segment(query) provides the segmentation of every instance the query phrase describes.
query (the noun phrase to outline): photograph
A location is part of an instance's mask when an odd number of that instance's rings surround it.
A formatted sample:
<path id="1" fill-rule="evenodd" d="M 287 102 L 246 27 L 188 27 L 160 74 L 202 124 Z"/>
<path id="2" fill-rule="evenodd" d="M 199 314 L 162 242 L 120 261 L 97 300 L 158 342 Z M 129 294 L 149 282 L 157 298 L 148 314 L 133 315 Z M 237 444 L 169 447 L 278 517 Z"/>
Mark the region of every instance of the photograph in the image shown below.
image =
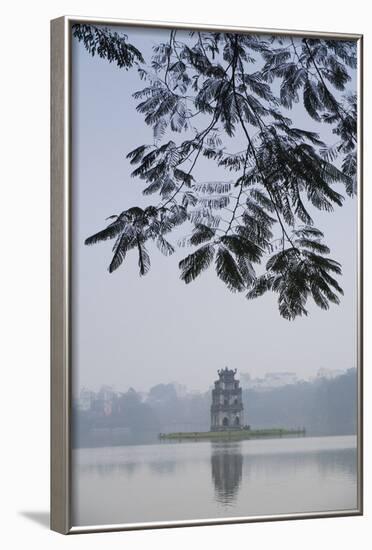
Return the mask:
<path id="1" fill-rule="evenodd" d="M 360 290 L 360 57 L 358 36 L 308 32 L 230 29 L 76 19 L 67 25 L 70 61 L 70 295 L 69 338 L 71 370 L 70 455 L 70 522 L 74 529 L 200 524 L 361 513 L 361 435 Z"/>

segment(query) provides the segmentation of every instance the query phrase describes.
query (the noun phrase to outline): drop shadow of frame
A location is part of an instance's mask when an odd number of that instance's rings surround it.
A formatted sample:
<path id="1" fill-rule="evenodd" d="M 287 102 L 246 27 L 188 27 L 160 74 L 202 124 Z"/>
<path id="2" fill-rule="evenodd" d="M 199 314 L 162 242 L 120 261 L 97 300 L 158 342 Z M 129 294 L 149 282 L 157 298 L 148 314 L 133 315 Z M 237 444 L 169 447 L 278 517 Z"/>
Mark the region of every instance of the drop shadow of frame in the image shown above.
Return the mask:
<path id="1" fill-rule="evenodd" d="M 20 515 L 36 523 L 45 528 L 49 529 L 50 527 L 50 513 L 47 511 L 20 511 L 19 514 Z"/>

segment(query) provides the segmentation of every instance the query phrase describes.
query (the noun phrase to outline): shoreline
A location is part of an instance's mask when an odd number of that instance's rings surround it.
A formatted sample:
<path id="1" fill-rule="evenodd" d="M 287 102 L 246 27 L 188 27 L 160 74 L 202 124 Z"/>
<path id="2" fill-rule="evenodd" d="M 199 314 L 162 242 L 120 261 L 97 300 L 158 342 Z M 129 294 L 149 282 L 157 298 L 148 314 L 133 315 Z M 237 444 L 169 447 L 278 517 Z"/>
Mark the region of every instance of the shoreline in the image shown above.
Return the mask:
<path id="1" fill-rule="evenodd" d="M 267 437 L 280 437 L 292 435 L 303 436 L 307 433 L 305 428 L 297 429 L 270 428 L 268 429 L 246 430 L 225 430 L 210 432 L 212 431 L 204 432 L 183 432 L 161 433 L 157 434 L 160 440 L 200 440 L 204 439 L 223 440 L 229 440 L 233 439 L 236 440 Z"/>

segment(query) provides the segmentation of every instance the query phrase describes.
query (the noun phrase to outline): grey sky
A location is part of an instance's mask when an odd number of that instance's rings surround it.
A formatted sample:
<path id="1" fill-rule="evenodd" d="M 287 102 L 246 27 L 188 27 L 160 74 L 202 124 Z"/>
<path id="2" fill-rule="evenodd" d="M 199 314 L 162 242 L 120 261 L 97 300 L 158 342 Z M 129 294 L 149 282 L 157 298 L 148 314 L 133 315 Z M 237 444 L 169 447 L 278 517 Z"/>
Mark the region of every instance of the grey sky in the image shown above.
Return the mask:
<path id="1" fill-rule="evenodd" d="M 183 249 L 167 259 L 157 249 L 150 248 L 152 266 L 148 275 L 139 278 L 136 254 L 129 254 L 122 267 L 111 275 L 106 271 L 111 257 L 111 242 L 88 247 L 84 245 L 84 238 L 105 227 L 105 218 L 133 205 L 147 204 L 153 201 L 141 197 L 143 182 L 130 177 L 131 168 L 125 154 L 140 144 L 152 142 L 152 130 L 144 124 L 143 115 L 136 112 L 132 92 L 144 86 L 134 70 L 125 71 L 96 57 L 90 57 L 81 44 L 73 40 L 73 367 L 75 392 L 83 385 L 96 389 L 103 384 L 113 385 L 118 390 L 124 390 L 131 386 L 144 391 L 156 383 L 176 381 L 194 389 L 206 389 L 215 378 L 217 369 L 226 366 L 258 376 L 268 371 L 295 371 L 299 377 L 312 375 L 319 367 L 348 368 L 356 365 L 356 201 L 348 199 L 332 214 L 316 212 L 314 218 L 317 227 L 324 231 L 332 256 L 343 264 L 341 284 L 345 292 L 340 306 L 333 306 L 326 312 L 309 303 L 309 317 L 289 322 L 279 316 L 274 294 L 248 302 L 242 294 L 232 294 L 218 278 L 212 267 L 189 286 L 179 279 L 178 260 L 186 255 Z M 148 60 L 154 44 L 164 39 L 166 30 L 123 29 Z M 198 168 L 197 176 L 200 181 L 231 178 L 204 160 Z M 290 114 L 295 124 L 320 131 L 307 116 L 298 108 Z M 329 144 L 337 140 L 328 127 L 322 128 L 321 137 Z"/>

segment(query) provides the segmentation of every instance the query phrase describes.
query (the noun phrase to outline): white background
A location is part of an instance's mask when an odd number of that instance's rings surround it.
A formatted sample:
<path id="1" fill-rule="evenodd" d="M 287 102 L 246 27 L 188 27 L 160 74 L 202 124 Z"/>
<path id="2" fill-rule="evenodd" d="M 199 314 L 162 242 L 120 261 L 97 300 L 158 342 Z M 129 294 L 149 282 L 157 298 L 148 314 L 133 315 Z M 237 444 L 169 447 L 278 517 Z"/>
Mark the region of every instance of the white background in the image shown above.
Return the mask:
<path id="1" fill-rule="evenodd" d="M 167 549 L 212 546 L 216 549 L 244 547 L 281 550 L 327 548 L 344 549 L 369 547 L 372 533 L 372 491 L 369 465 L 372 453 L 370 422 L 372 408 L 370 367 L 371 359 L 369 302 L 371 298 L 370 276 L 372 224 L 368 211 L 371 200 L 370 181 L 372 174 L 369 159 L 371 124 L 371 22 L 367 0 L 313 0 L 309 2 L 281 0 L 219 2 L 210 0 L 117 2 L 110 0 L 31 2 L 13 0 L 2 6 L 1 39 L 1 164 L 1 272 L 1 374 L 1 473 L 0 499 L 2 548 L 103 548 L 139 548 Z M 49 501 L 49 19 L 65 14 L 246 26 L 365 33 L 365 230 L 365 304 L 366 308 L 365 325 L 365 517 L 326 519 L 105 534 L 65 536 L 50 532 L 46 526 Z"/>

